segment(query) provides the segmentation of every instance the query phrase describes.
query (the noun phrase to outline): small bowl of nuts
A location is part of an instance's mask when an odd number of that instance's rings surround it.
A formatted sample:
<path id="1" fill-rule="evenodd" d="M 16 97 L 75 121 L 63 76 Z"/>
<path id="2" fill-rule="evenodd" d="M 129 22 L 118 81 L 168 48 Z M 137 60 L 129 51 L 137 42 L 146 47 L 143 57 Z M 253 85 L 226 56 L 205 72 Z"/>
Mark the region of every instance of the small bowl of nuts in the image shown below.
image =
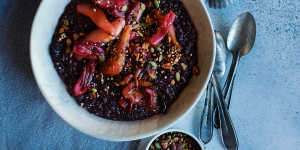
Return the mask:
<path id="1" fill-rule="evenodd" d="M 178 129 L 169 129 L 157 135 L 153 138 L 150 141 L 147 146 L 145 150 L 204 150 L 204 149 L 201 142 L 194 136 L 192 134 L 182 130 Z"/>

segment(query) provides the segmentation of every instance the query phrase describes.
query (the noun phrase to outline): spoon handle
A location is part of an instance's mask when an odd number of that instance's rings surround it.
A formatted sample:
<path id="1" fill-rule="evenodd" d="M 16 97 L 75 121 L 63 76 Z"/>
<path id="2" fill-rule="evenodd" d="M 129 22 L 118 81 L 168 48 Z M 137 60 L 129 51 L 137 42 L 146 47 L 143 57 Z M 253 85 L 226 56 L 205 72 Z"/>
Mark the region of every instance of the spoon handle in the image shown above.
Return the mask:
<path id="1" fill-rule="evenodd" d="M 213 87 L 214 87 L 217 98 L 217 107 L 219 111 L 219 118 L 220 122 L 221 134 L 222 140 L 226 148 L 230 150 L 237 150 L 238 148 L 238 140 L 236 135 L 235 130 L 232 123 L 230 115 L 228 112 L 226 105 L 225 107 L 224 99 L 219 82 L 217 81 L 215 75 L 213 75 L 212 79 Z"/>
<path id="2" fill-rule="evenodd" d="M 224 86 L 222 90 L 222 93 L 224 97 L 225 102 L 227 99 L 227 107 L 229 110 L 229 104 L 230 106 L 232 92 L 233 88 L 233 84 L 235 79 L 235 77 L 239 63 L 240 57 L 240 53 L 239 51 L 235 51 L 234 53 L 233 51 L 233 57 L 229 72 L 225 82 Z M 220 127 L 218 117 L 218 110 L 216 108 L 215 112 L 214 125 L 217 129 Z"/>
<path id="3" fill-rule="evenodd" d="M 224 87 L 222 91 L 225 99 L 226 99 L 229 93 L 229 88 L 233 86 L 233 81 L 235 78 L 236 74 L 240 59 L 240 51 L 237 51 L 233 52 L 233 61 L 230 68 L 229 73 L 226 80 Z"/>
<path id="4" fill-rule="evenodd" d="M 210 142 L 212 138 L 213 132 L 213 104 L 212 97 L 214 96 L 213 93 L 213 89 L 211 81 L 210 81 L 207 87 L 205 99 L 204 109 L 203 110 L 200 122 L 200 138 L 202 141 L 202 142 L 206 144 Z"/>

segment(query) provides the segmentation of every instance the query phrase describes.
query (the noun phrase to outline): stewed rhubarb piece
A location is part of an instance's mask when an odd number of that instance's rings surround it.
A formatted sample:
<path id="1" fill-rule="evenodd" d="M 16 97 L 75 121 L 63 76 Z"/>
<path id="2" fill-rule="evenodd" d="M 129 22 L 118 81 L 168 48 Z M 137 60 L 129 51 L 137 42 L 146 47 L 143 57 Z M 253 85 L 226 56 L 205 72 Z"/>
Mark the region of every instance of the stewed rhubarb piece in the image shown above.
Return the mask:
<path id="1" fill-rule="evenodd" d="M 108 75 L 113 76 L 119 74 L 123 69 L 125 62 L 125 57 L 126 53 L 125 51 L 128 46 L 129 46 L 130 35 L 131 31 L 131 27 L 126 25 L 121 36 L 120 41 L 118 45 L 116 50 L 116 54 L 112 57 L 107 60 L 104 65 L 102 70 L 105 75 Z"/>
<path id="2" fill-rule="evenodd" d="M 85 3 L 77 5 L 77 11 L 82 14 L 90 18 L 97 26 L 105 31 L 105 32 L 114 36 L 117 36 L 119 31 L 122 31 L 118 28 L 119 26 L 119 24 L 125 24 L 125 20 L 122 18 L 121 18 L 117 21 L 120 22 L 120 23 L 116 25 L 110 22 L 109 21 L 106 17 L 104 13 L 101 9 L 97 8 L 94 8 L 92 5 L 88 4 L 83 4 Z"/>
<path id="3" fill-rule="evenodd" d="M 99 58 L 99 56 L 104 56 L 104 50 L 100 47 L 99 43 L 89 42 L 82 42 L 75 45 L 74 45 L 73 49 L 73 53 L 75 56 L 77 60 L 85 59 L 89 59 L 94 60 Z"/>
<path id="4" fill-rule="evenodd" d="M 150 109 L 155 112 L 159 110 L 159 104 L 157 95 L 156 91 L 149 88 L 146 88 L 145 91 L 147 93 L 148 97 L 148 105 L 147 105 L 149 109 Z"/>
<path id="5" fill-rule="evenodd" d="M 75 96 L 78 96 L 85 93 L 88 90 L 90 82 L 92 81 L 94 75 L 95 69 L 95 65 L 94 61 L 91 60 L 84 68 L 82 73 L 80 77 L 76 83 L 73 89 Z"/>
<path id="6" fill-rule="evenodd" d="M 149 43 L 155 46 L 158 46 L 168 32 L 176 17 L 176 14 L 172 11 L 171 11 L 163 17 L 161 17 L 160 24 L 160 25 L 156 33 L 150 38 L 150 42 Z"/>
<path id="7" fill-rule="evenodd" d="M 175 29 L 174 25 L 171 25 L 168 31 L 168 35 L 175 46 L 179 49 L 184 49 L 182 47 L 177 40 L 176 36 Z"/>
<path id="8" fill-rule="evenodd" d="M 122 95 L 124 96 L 124 98 L 129 100 L 129 106 L 128 104 L 129 108 L 128 109 L 129 113 L 130 113 L 134 104 L 136 104 L 141 105 L 143 101 L 142 100 L 142 99 L 144 96 L 141 90 L 137 87 L 135 82 L 133 82 L 129 83 L 122 91 Z"/>
<path id="9" fill-rule="evenodd" d="M 139 22 L 140 19 L 145 9 L 145 4 L 141 3 L 142 2 L 137 1 L 131 9 L 126 19 L 127 22 L 136 21 L 134 22 Z"/>
<path id="10" fill-rule="evenodd" d="M 84 41 L 95 42 L 106 43 L 114 39 L 115 37 L 107 33 L 102 29 L 100 28 L 101 29 L 97 29 L 88 34 L 83 40 Z M 112 22 L 112 24 L 115 28 L 116 34 L 116 36 L 118 36 L 124 27 L 125 26 L 125 22 L 123 18 L 119 18 Z"/>

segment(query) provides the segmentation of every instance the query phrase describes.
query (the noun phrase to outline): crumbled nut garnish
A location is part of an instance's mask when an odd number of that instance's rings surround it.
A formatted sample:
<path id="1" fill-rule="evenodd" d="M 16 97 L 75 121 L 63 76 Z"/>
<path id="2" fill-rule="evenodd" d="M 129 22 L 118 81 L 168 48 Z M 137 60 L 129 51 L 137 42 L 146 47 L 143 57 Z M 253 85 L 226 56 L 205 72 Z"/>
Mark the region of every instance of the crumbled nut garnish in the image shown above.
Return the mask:
<path id="1" fill-rule="evenodd" d="M 107 94 L 108 93 L 108 89 L 106 88 L 104 88 L 104 90 Z"/>
<path id="2" fill-rule="evenodd" d="M 65 33 L 61 33 L 63 34 L 60 34 L 60 36 L 58 40 L 59 42 L 66 38 L 67 37 Z"/>
<path id="3" fill-rule="evenodd" d="M 59 33 L 63 33 L 64 32 L 64 28 L 60 28 L 59 31 Z"/>
<path id="4" fill-rule="evenodd" d="M 149 44 L 150 43 L 146 42 L 142 44 L 142 48 L 144 49 L 148 49 L 149 48 Z"/>
<path id="5" fill-rule="evenodd" d="M 102 72 L 101 74 L 100 72 L 99 77 L 101 84 L 104 84 L 104 76 Z"/>
<path id="6" fill-rule="evenodd" d="M 139 31 L 137 31 L 138 35 L 141 37 L 145 36 Z"/>
<path id="7" fill-rule="evenodd" d="M 175 80 L 172 80 L 171 83 L 171 85 L 175 85 Z"/>
<path id="8" fill-rule="evenodd" d="M 170 69 L 171 70 L 172 69 L 172 65 L 169 63 L 165 64 L 164 64 L 161 66 L 165 69 Z"/>

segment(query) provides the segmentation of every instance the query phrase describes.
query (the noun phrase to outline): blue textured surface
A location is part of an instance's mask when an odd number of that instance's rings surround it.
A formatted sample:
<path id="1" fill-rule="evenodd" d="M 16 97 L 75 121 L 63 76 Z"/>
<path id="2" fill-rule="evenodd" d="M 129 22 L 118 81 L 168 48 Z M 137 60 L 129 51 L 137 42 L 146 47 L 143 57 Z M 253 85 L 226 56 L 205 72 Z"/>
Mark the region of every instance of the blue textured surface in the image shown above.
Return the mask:
<path id="1" fill-rule="evenodd" d="M 300 149 L 300 58 L 300 0 L 245 0 L 234 4 L 223 10 L 208 9 L 217 29 L 226 34 L 235 17 L 242 12 L 249 11 L 253 14 L 257 22 L 257 37 L 253 51 L 246 57 L 242 58 L 235 88 L 230 112 L 238 134 L 241 150 L 265 150 Z M 103 149 L 107 150 L 126 149 L 135 149 L 138 142 L 109 142 L 96 139 L 83 134 L 66 124 L 49 106 L 41 95 L 33 77 L 30 66 L 29 51 L 30 27 L 40 0 L 0 0 L 0 103 L 0 149 Z M 198 131 L 197 119 L 200 109 L 196 109 L 190 116 L 197 116 L 194 120 L 190 117 L 188 121 L 177 125 L 195 133 Z M 212 142 L 206 146 L 208 150 L 213 149 L 222 149 L 219 137 L 215 134 Z M 197 108 L 202 108 L 200 103 Z"/>

